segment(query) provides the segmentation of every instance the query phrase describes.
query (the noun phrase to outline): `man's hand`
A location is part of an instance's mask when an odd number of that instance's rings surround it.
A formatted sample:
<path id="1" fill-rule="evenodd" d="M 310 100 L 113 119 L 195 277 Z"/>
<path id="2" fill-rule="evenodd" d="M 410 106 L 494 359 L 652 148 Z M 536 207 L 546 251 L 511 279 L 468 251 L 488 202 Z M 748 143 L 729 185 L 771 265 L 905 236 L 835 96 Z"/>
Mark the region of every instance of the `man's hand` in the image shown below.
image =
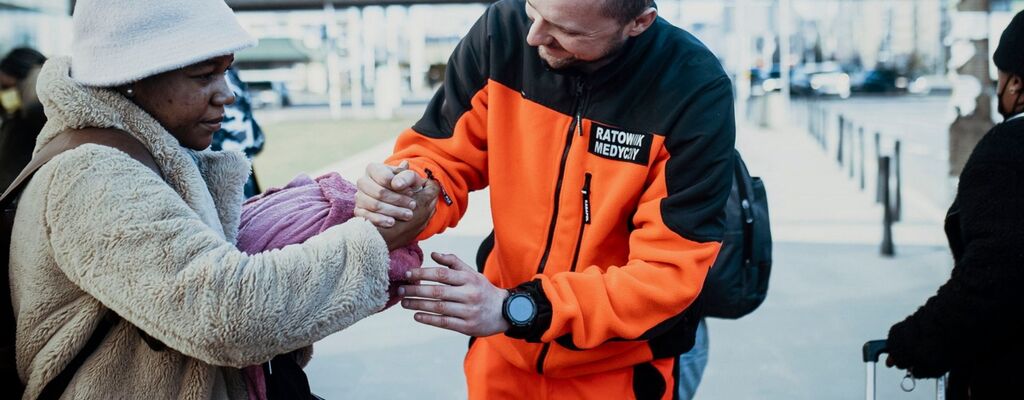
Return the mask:
<path id="1" fill-rule="evenodd" d="M 436 210 L 436 205 L 440 186 L 435 182 L 431 181 L 427 181 L 426 186 L 414 193 L 413 198 L 417 206 L 412 212 L 412 217 L 407 221 L 398 220 L 391 227 L 382 227 L 378 226 L 377 229 L 388 245 L 389 252 L 404 246 L 412 242 L 423 230 Z"/>
<path id="2" fill-rule="evenodd" d="M 501 314 L 504 300 L 508 295 L 508 291 L 494 286 L 485 277 L 453 255 L 435 253 L 431 254 L 431 259 L 448 268 L 420 268 L 407 272 L 407 280 L 414 282 L 426 281 L 439 283 L 443 285 L 407 285 L 400 287 L 398 294 L 405 297 L 402 302 L 403 308 L 427 312 L 418 312 L 413 316 L 417 322 L 462 333 L 470 336 L 483 337 L 505 332 L 510 327 Z"/>
<path id="3" fill-rule="evenodd" d="M 379 163 L 369 164 L 366 169 L 366 175 L 357 180 L 354 215 L 365 218 L 378 227 L 378 230 L 387 243 L 390 251 L 409 244 L 423 229 L 435 211 L 437 198 L 440 187 L 436 182 L 428 180 L 408 169 L 408 161 L 403 161 L 399 167 L 393 167 Z"/>
<path id="4" fill-rule="evenodd" d="M 410 221 L 413 217 L 413 212 L 417 207 L 417 203 L 413 196 L 414 192 L 423 187 L 427 179 L 419 176 L 416 172 L 408 169 L 408 162 L 404 160 L 398 168 L 379 163 L 369 164 L 366 168 L 366 174 L 357 180 L 358 191 L 355 198 L 355 216 L 362 217 L 368 220 L 375 225 L 385 228 L 392 227 L 397 221 Z"/>

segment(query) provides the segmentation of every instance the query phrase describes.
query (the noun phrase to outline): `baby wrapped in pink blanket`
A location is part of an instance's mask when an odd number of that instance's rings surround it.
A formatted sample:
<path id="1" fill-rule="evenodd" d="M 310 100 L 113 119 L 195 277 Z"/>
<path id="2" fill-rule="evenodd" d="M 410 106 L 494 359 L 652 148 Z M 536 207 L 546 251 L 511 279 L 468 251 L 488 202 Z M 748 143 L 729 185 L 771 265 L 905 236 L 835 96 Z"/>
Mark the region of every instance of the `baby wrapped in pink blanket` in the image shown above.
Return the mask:
<path id="1" fill-rule="evenodd" d="M 250 254 L 282 248 L 288 245 L 301 243 L 333 226 L 346 222 L 354 216 L 356 187 L 336 173 L 329 173 L 314 180 L 304 175 L 298 176 L 283 188 L 273 188 L 245 202 L 243 206 L 237 244 L 238 249 Z M 423 254 L 419 246 L 414 243 L 390 252 L 390 263 L 389 276 L 390 280 L 388 308 L 397 301 L 397 287 L 404 282 L 405 271 L 422 266 Z"/>
<path id="2" fill-rule="evenodd" d="M 315 179 L 301 174 L 284 187 L 269 189 L 261 195 L 252 198 L 244 203 L 236 246 L 242 251 L 251 254 L 282 248 L 289 245 L 301 243 L 333 226 L 346 222 L 354 216 L 356 187 L 336 173 L 330 173 Z M 404 283 L 405 271 L 422 266 L 423 252 L 416 243 L 390 252 L 389 287 L 389 299 L 385 308 L 392 306 L 398 301 L 397 288 Z M 251 400 L 266 400 L 265 378 L 261 366 L 253 366 L 244 368 Z"/>

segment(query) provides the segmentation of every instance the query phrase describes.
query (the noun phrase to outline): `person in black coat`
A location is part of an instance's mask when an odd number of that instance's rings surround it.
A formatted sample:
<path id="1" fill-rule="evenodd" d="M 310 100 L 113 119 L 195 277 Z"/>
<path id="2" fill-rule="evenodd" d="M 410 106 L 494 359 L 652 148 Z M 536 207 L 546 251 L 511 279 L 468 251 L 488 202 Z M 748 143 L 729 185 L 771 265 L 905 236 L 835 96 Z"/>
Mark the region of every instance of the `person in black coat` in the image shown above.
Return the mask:
<path id="1" fill-rule="evenodd" d="M 951 277 L 929 300 L 912 315 L 889 330 L 887 365 L 905 369 L 918 378 L 938 377 L 949 371 L 947 397 L 953 399 L 1024 398 L 1024 391 L 1018 382 L 1024 375 L 1024 100 L 1024 12 L 1018 14 L 1003 34 L 994 58 L 1000 77 L 997 89 L 1000 112 L 1007 120 L 990 130 L 976 146 L 961 173 L 957 195 L 946 217 L 945 229 L 955 262 Z"/>
<path id="2" fill-rule="evenodd" d="M 26 47 L 12 49 L 0 62 L 0 118 L 3 122 L 0 126 L 0 192 L 6 189 L 28 163 L 31 158 L 37 137 L 46 121 L 42 105 L 37 98 L 35 90 L 36 77 L 46 57 L 37 51 Z"/>

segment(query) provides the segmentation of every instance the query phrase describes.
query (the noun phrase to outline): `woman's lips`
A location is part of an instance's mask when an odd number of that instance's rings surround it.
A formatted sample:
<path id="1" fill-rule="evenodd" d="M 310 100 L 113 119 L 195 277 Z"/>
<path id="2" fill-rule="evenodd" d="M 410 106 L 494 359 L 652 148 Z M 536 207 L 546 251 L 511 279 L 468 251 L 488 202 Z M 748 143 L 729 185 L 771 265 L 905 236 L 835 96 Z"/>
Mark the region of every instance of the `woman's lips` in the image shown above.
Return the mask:
<path id="1" fill-rule="evenodd" d="M 216 118 L 202 121 L 200 123 L 209 129 L 214 132 L 220 130 L 223 119 L 223 117 Z"/>

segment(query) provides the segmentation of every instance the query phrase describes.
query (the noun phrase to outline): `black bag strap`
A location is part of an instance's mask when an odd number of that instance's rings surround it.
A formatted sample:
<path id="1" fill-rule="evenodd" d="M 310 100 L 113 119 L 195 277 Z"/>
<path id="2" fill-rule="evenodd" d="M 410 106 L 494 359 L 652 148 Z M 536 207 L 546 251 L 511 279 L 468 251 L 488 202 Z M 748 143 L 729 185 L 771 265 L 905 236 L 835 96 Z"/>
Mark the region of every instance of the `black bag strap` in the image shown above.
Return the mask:
<path id="1" fill-rule="evenodd" d="M 753 188 L 749 181 L 749 172 L 738 151 L 734 149 L 734 179 L 738 192 L 740 205 L 742 209 L 743 243 L 742 254 L 742 258 L 744 265 L 748 265 L 751 261 L 753 257 L 753 225 L 755 221 L 755 216 L 753 208 Z"/>
<path id="2" fill-rule="evenodd" d="M 83 129 L 71 129 L 61 132 L 37 152 L 29 163 L 0 197 L 0 211 L 4 214 L 1 223 L 12 224 L 18 198 L 23 188 L 38 169 L 60 154 L 86 144 L 96 144 L 114 148 L 124 152 L 163 177 L 158 165 L 150 152 L 140 141 L 124 131 L 111 128 L 87 128 Z M 39 399 L 58 399 L 64 392 L 79 369 L 100 345 L 119 318 L 114 312 L 108 309 L 84 347 L 68 365 L 42 389 Z M 9 260 L 3 260 L 2 271 L 4 278 L 9 275 Z M 9 312 L 13 314 L 13 310 L 0 310 L 4 312 Z M 9 242 L 0 245 L 9 246 Z"/>
<path id="3" fill-rule="evenodd" d="M 85 144 L 97 144 L 117 149 L 126 153 L 134 159 L 142 163 L 162 177 L 162 174 L 154 158 L 147 148 L 137 139 L 126 132 L 111 128 L 85 128 L 83 129 L 70 129 L 62 132 L 55 137 L 41 149 L 0 197 L 0 205 L 5 207 L 15 198 L 22 188 L 36 171 L 56 156 Z"/>

